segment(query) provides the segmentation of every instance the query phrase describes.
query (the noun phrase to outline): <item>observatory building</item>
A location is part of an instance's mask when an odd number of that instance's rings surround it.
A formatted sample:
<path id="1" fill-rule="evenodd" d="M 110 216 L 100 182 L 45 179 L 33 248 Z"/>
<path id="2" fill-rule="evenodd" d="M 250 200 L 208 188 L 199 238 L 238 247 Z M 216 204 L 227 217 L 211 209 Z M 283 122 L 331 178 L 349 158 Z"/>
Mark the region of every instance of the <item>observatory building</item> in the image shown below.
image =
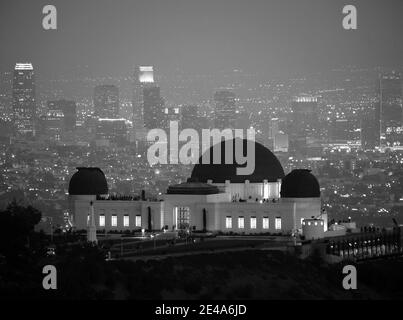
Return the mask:
<path id="1" fill-rule="evenodd" d="M 81 168 L 72 176 L 69 186 L 69 196 L 70 210 L 73 215 L 73 222 L 76 229 L 86 229 L 89 219 L 90 202 L 93 201 L 96 227 L 99 230 L 138 230 L 142 229 L 159 231 L 164 230 L 187 230 L 232 232 L 238 234 L 273 233 L 291 234 L 302 230 L 303 219 L 321 219 L 323 223 L 323 231 L 327 231 L 327 214 L 322 211 L 319 183 L 309 170 L 301 169 L 294 170 L 286 175 L 277 157 L 268 149 L 256 142 L 250 142 L 255 144 L 255 171 L 247 176 L 237 175 L 237 168 L 242 167 L 236 163 L 226 165 L 224 160 L 219 164 L 204 164 L 200 161 L 194 166 L 191 176 L 186 182 L 170 186 L 161 201 L 135 200 L 131 197 L 116 198 L 108 195 L 108 185 L 104 173 L 98 168 Z M 225 155 L 224 147 L 222 147 L 222 160 Z"/>

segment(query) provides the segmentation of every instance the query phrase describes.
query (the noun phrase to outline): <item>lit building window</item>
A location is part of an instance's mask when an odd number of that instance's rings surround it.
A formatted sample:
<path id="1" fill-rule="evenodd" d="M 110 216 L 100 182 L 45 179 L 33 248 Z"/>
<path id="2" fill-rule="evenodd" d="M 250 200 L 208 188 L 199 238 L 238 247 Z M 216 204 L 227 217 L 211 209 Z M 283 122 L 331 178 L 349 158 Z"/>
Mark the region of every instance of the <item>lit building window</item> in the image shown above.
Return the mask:
<path id="1" fill-rule="evenodd" d="M 87 218 L 87 226 L 89 226 L 90 219 L 90 215 L 88 213 Z"/>
<path id="2" fill-rule="evenodd" d="M 227 229 L 231 229 L 232 227 L 232 217 L 228 216 L 226 218 L 226 224 L 225 224 Z"/>
<path id="3" fill-rule="evenodd" d="M 190 208 L 188 207 L 179 207 L 179 214 L 177 222 L 179 230 L 180 229 L 185 229 L 183 230 L 189 229 L 190 225 Z"/>
<path id="4" fill-rule="evenodd" d="M 129 227 L 129 215 L 124 215 L 123 219 L 123 223 L 124 227 Z"/>
<path id="5" fill-rule="evenodd" d="M 136 215 L 135 226 L 137 227 L 141 227 L 141 221 L 142 223 L 141 215 Z"/>
<path id="6" fill-rule="evenodd" d="M 276 217 L 275 220 L 275 229 L 277 230 L 281 230 L 281 219 L 280 217 Z"/>
<path id="7" fill-rule="evenodd" d="M 105 227 L 105 215 L 100 215 L 99 218 L 99 226 L 101 227 Z"/>
<path id="8" fill-rule="evenodd" d="M 111 220 L 111 226 L 113 227 L 117 227 L 117 215 L 112 215 Z"/>
<path id="9" fill-rule="evenodd" d="M 267 217 L 263 217 L 263 229 L 269 229 L 269 218 Z"/>
<path id="10" fill-rule="evenodd" d="M 238 220 L 238 228 L 240 229 L 244 229 L 244 217 L 239 217 Z"/>
<path id="11" fill-rule="evenodd" d="M 250 228 L 252 229 L 256 229 L 257 225 L 256 217 L 251 217 L 250 222 Z"/>

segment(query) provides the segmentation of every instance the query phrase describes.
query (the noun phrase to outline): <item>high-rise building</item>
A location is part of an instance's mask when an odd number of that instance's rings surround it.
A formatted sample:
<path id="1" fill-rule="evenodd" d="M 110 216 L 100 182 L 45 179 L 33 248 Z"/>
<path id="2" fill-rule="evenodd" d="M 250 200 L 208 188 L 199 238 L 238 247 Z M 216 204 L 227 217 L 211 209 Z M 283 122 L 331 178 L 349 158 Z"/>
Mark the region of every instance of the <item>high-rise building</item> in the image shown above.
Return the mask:
<path id="1" fill-rule="evenodd" d="M 127 141 L 127 134 L 128 136 L 126 121 L 125 119 L 120 119 L 98 118 L 96 126 L 96 144 L 99 146 L 107 146 L 114 145 L 123 146 Z"/>
<path id="2" fill-rule="evenodd" d="M 8 116 L 11 110 L 12 100 L 12 88 L 13 76 L 12 72 L 2 72 L 4 73 L 0 73 L 0 114 Z"/>
<path id="3" fill-rule="evenodd" d="M 116 86 L 112 85 L 102 85 L 94 87 L 94 107 L 95 115 L 100 118 L 119 118 L 119 90 Z"/>
<path id="4" fill-rule="evenodd" d="M 369 114 L 364 116 L 363 116 L 361 120 L 361 146 L 363 150 L 371 150 L 375 149 L 375 147 L 379 146 L 379 123 L 376 122 L 375 115 L 373 114 Z"/>
<path id="5" fill-rule="evenodd" d="M 376 116 L 380 124 L 380 142 L 382 146 L 394 146 L 403 144 L 403 96 L 402 79 L 399 73 L 394 73 L 386 75 L 381 75 L 379 82 L 379 105 L 377 109 Z"/>
<path id="6" fill-rule="evenodd" d="M 360 138 L 359 134 L 359 130 L 357 130 L 355 121 L 350 120 L 346 119 L 336 119 L 330 122 L 329 131 L 330 140 L 336 142 L 346 142 L 350 140 L 359 140 Z M 360 125 L 359 122 L 358 125 Z"/>
<path id="7" fill-rule="evenodd" d="M 164 110 L 164 122 L 163 126 L 168 129 L 170 124 L 169 125 L 170 121 L 174 121 L 179 123 L 177 124 L 180 125 L 180 121 L 181 111 L 179 107 L 175 106 L 176 107 L 165 107 Z"/>
<path id="8" fill-rule="evenodd" d="M 274 151 L 277 152 L 288 152 L 289 146 L 289 142 L 288 135 L 280 131 L 281 132 L 277 132 L 274 136 Z"/>
<path id="9" fill-rule="evenodd" d="M 181 108 L 181 127 L 184 129 L 189 128 L 194 129 L 200 134 L 202 129 L 208 129 L 205 118 L 200 116 L 199 113 L 199 109 L 197 105 L 186 105 Z"/>
<path id="10" fill-rule="evenodd" d="M 156 86 L 147 86 L 143 88 L 143 101 L 144 117 L 144 121 L 145 127 L 149 130 L 155 128 L 160 128 L 165 125 L 164 120 L 165 120 L 164 111 L 164 107 L 165 103 L 163 99 L 160 94 L 160 87 Z"/>
<path id="11" fill-rule="evenodd" d="M 236 96 L 233 92 L 227 91 L 218 91 L 214 94 L 215 108 L 215 127 L 218 129 L 225 129 L 229 128 L 231 129 L 235 129 L 235 123 L 236 101 Z"/>
<path id="12" fill-rule="evenodd" d="M 133 116 L 132 116 L 134 135 L 136 141 L 140 141 L 145 140 L 146 130 L 145 131 L 143 103 L 144 105 L 143 92 L 144 88 L 148 87 L 152 87 L 154 84 L 154 72 L 152 66 L 136 66 L 134 73 L 134 79 L 132 100 Z"/>
<path id="13" fill-rule="evenodd" d="M 58 109 L 56 109 L 54 105 L 52 108 L 50 108 L 44 117 L 42 117 L 43 122 L 44 132 L 47 138 L 51 140 L 58 141 L 62 140 L 62 135 L 64 131 L 64 115 L 62 110 Z"/>
<path id="14" fill-rule="evenodd" d="M 35 78 L 33 67 L 31 63 L 16 63 L 14 70 L 12 94 L 13 98 L 13 117 L 15 129 L 18 134 L 21 134 L 33 136 L 35 135 L 36 107 Z"/>
<path id="15" fill-rule="evenodd" d="M 49 111 L 56 110 L 60 110 L 63 115 L 63 130 L 66 131 L 74 131 L 76 127 L 77 116 L 76 113 L 76 105 L 75 101 L 67 100 L 61 99 L 63 100 L 58 100 L 50 101 L 49 100 L 47 105 Z"/>
<path id="16" fill-rule="evenodd" d="M 292 115 L 290 116 L 289 123 L 287 131 L 293 139 L 303 137 L 305 138 L 314 136 L 317 131 L 318 119 L 318 101 L 316 97 L 308 96 L 301 96 L 294 99 L 291 104 Z"/>

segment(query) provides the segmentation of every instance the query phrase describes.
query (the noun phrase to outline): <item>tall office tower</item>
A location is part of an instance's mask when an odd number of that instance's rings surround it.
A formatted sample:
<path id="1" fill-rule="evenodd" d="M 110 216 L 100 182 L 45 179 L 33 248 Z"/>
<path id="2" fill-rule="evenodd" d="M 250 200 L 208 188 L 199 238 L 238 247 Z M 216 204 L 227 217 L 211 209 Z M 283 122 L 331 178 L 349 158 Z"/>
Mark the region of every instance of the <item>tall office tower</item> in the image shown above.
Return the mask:
<path id="1" fill-rule="evenodd" d="M 143 88 L 143 101 L 144 117 L 144 121 L 145 127 L 149 130 L 155 128 L 159 128 L 164 127 L 165 123 L 164 122 L 165 117 L 164 114 L 164 106 L 165 104 L 163 99 L 160 95 L 160 88 L 157 86 L 147 86 Z"/>
<path id="2" fill-rule="evenodd" d="M 137 141 L 145 140 L 146 131 L 144 123 L 143 98 L 143 91 L 145 87 L 150 87 L 154 85 L 154 75 L 152 66 L 136 66 L 134 73 L 134 79 L 132 101 L 133 115 L 132 117 L 134 134 Z"/>
<path id="3" fill-rule="evenodd" d="M 273 147 L 275 152 L 288 152 L 289 146 L 289 140 L 288 135 L 280 131 L 275 134 L 274 139 Z"/>
<path id="4" fill-rule="evenodd" d="M 401 74 L 394 73 L 386 75 L 381 75 L 379 82 L 379 105 L 377 111 L 377 119 L 379 119 L 380 127 L 380 140 L 381 146 L 390 146 L 403 145 L 403 129 L 402 131 L 403 123 L 403 96 L 402 79 L 400 75 Z"/>
<path id="5" fill-rule="evenodd" d="M 35 136 L 36 107 L 35 84 L 35 77 L 33 67 L 31 63 L 16 63 L 14 70 L 12 94 L 13 98 L 13 117 L 16 133 L 26 135 Z"/>
<path id="6" fill-rule="evenodd" d="M 329 128 L 329 133 L 330 139 L 331 141 L 340 142 L 345 142 L 349 140 L 354 140 L 358 138 L 359 140 L 359 138 L 355 130 L 355 125 L 353 121 L 349 121 L 348 119 L 336 119 L 332 121 L 331 122 Z"/>
<path id="7" fill-rule="evenodd" d="M 47 105 L 48 107 L 48 111 L 59 110 L 63 115 L 63 131 L 67 132 L 75 130 L 76 126 L 77 115 L 76 114 L 76 105 L 75 101 L 67 100 L 61 99 L 63 100 L 48 101 Z"/>
<path id="8" fill-rule="evenodd" d="M 218 91 L 214 94 L 215 108 L 215 127 L 218 129 L 226 129 L 228 128 L 235 129 L 235 123 L 236 101 L 236 97 L 233 92 L 225 91 Z"/>
<path id="9" fill-rule="evenodd" d="M 290 117 L 289 122 L 288 131 L 290 135 L 293 139 L 301 137 L 307 138 L 316 136 L 317 131 L 318 119 L 318 102 L 316 97 L 308 96 L 301 96 L 294 99 L 291 104 L 292 115 Z"/>
<path id="10" fill-rule="evenodd" d="M 177 107 L 165 107 L 164 110 L 164 122 L 163 127 L 166 127 L 164 128 L 169 129 L 170 123 L 170 121 L 174 121 L 178 123 L 178 126 L 180 126 L 180 117 L 181 115 L 180 108 L 176 106 Z"/>
<path id="11" fill-rule="evenodd" d="M 198 106 L 194 105 L 186 105 L 181 108 L 181 128 L 186 129 L 186 128 L 190 128 L 195 129 L 200 135 L 202 129 L 208 129 L 207 121 L 206 118 L 199 115 L 199 110 Z"/>
<path id="12" fill-rule="evenodd" d="M 268 133 L 268 138 L 270 139 L 274 139 L 275 135 L 279 132 L 279 122 L 280 122 L 279 118 L 271 118 L 269 122 Z"/>
<path id="13" fill-rule="evenodd" d="M 126 145 L 128 132 L 127 130 L 126 119 L 119 119 L 101 118 L 97 120 L 96 127 L 96 146 L 109 146 L 113 145 L 122 146 Z"/>
<path id="14" fill-rule="evenodd" d="M 116 86 L 112 85 L 102 85 L 94 87 L 94 107 L 95 115 L 100 118 L 110 118 L 112 119 L 119 118 L 119 90 Z"/>
<path id="15" fill-rule="evenodd" d="M 52 106 L 47 112 L 45 116 L 41 117 L 42 119 L 43 126 L 44 132 L 43 132 L 49 140 L 58 141 L 62 140 L 62 136 L 64 131 L 64 115 L 62 110 L 58 109 L 55 108 L 58 106 Z"/>
<path id="16" fill-rule="evenodd" d="M 12 98 L 12 82 L 13 76 L 12 72 L 4 72 L 0 74 L 0 114 L 6 115 L 10 115 L 9 114 L 11 110 Z"/>
<path id="17" fill-rule="evenodd" d="M 371 150 L 375 149 L 375 147 L 379 146 L 379 122 L 376 121 L 376 120 L 374 112 L 373 114 L 369 114 L 365 115 L 361 118 L 361 146 L 363 150 Z"/>

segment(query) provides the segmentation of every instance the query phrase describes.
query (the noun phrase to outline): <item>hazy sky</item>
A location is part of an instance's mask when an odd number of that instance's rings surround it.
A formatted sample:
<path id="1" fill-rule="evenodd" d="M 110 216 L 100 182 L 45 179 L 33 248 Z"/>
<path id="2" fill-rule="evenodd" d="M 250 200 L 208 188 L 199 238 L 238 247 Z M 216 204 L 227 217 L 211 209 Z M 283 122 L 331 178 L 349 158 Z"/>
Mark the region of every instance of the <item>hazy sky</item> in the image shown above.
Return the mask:
<path id="1" fill-rule="evenodd" d="M 77 69 L 78 65 L 88 65 L 94 75 L 127 74 L 134 64 L 153 65 L 163 72 L 172 72 L 178 67 L 190 73 L 198 72 L 206 73 L 233 68 L 265 72 L 268 76 L 310 72 L 331 67 L 349 64 L 368 66 L 382 65 L 389 66 L 403 66 L 403 0 L 189 0 L 7 0 L 0 0 L 0 70 L 7 70 L 17 61 L 32 61 L 40 74 L 52 77 Z M 46 4 L 54 4 L 58 10 L 58 31 L 44 31 L 42 27 L 42 7 Z M 342 28 L 342 7 L 347 4 L 355 4 L 358 10 L 358 31 L 347 31 Z"/>

